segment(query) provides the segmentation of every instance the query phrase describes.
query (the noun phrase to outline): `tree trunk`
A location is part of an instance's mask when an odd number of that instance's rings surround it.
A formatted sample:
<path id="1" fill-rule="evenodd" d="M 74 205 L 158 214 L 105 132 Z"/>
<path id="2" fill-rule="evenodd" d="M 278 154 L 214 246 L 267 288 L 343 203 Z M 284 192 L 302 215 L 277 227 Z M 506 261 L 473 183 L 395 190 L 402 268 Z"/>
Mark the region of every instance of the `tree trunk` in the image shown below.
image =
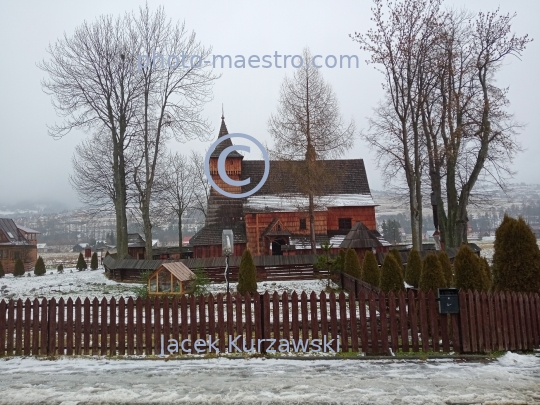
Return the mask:
<path id="1" fill-rule="evenodd" d="M 311 250 L 312 254 L 316 254 L 316 236 L 315 227 L 314 206 L 314 197 L 312 192 L 310 192 L 309 195 L 309 208 L 310 230 L 310 236 Z"/>
<path id="2" fill-rule="evenodd" d="M 152 226 L 149 209 L 149 204 L 145 201 L 143 204 L 142 209 L 143 229 L 145 237 L 145 258 L 148 260 L 152 260 L 153 256 L 152 235 Z"/>
<path id="3" fill-rule="evenodd" d="M 126 187 L 125 168 L 122 148 L 117 141 L 115 134 L 113 134 L 113 142 L 114 148 L 113 152 L 114 172 L 114 183 L 116 198 L 114 203 L 116 214 L 116 226 L 117 232 L 116 241 L 117 259 L 123 259 L 128 253 L 127 226 L 127 216 L 126 203 L 127 199 L 126 194 Z"/>
<path id="4" fill-rule="evenodd" d="M 182 240 L 183 242 L 182 223 L 182 213 L 178 213 L 178 227 L 179 245 L 180 259 L 182 259 L 182 251 L 183 245 Z"/>

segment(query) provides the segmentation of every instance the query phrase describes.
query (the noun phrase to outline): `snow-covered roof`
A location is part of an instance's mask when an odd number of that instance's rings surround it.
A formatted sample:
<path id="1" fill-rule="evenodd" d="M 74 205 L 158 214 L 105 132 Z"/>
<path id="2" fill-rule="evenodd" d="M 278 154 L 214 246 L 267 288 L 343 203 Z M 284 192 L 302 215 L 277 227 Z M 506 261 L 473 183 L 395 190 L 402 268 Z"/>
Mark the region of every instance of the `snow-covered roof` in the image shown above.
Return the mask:
<path id="1" fill-rule="evenodd" d="M 244 210 L 248 212 L 251 210 L 256 211 L 264 211 L 266 210 L 275 212 L 280 211 L 296 211 L 306 209 L 310 203 L 306 195 L 298 194 L 266 195 L 256 195 L 248 197 L 244 205 Z M 317 210 L 325 210 L 329 207 L 358 206 L 376 206 L 371 195 L 372 194 L 335 194 L 315 197 L 315 205 Z"/>
<path id="2" fill-rule="evenodd" d="M 17 226 L 17 228 L 26 233 L 35 234 L 40 234 L 40 232 L 24 226 L 19 225 L 15 225 Z"/>

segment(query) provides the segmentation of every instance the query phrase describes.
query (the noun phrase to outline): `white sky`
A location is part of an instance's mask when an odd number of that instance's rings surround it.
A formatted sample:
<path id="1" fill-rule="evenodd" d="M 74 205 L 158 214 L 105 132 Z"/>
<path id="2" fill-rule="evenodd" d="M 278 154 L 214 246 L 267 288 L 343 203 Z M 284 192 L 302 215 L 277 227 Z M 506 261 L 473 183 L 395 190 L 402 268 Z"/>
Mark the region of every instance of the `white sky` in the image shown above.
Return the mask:
<path id="1" fill-rule="evenodd" d="M 68 182 L 74 148 L 87 134 L 74 132 L 57 142 L 48 136 L 46 125 L 58 121 L 48 96 L 42 92 L 40 81 L 44 75 L 35 64 L 46 57 L 45 47 L 64 34 L 71 35 L 74 29 L 85 20 L 92 21 L 101 14 L 119 14 L 137 9 L 145 1 L 106 1 L 8 2 L 4 0 L 0 4 L 0 35 L 3 55 L 0 67 L 0 203 L 21 200 L 57 200 L 71 206 L 78 205 L 77 197 Z M 256 54 L 300 54 L 303 47 L 309 46 L 313 54 L 357 54 L 361 62 L 358 69 L 322 69 L 324 78 L 332 85 L 338 97 L 344 119 L 354 118 L 359 129 L 366 128 L 366 119 L 381 97 L 381 75 L 363 61 L 368 58 L 348 36 L 356 31 L 365 31 L 370 25 L 370 1 L 284 1 L 260 2 L 246 1 L 224 2 L 202 0 L 194 1 L 149 1 L 151 8 L 163 3 L 167 15 L 174 20 L 185 20 L 188 29 L 194 29 L 201 43 L 213 47 L 213 54 L 247 55 Z M 537 20 L 540 10 L 540 2 L 531 0 L 502 0 L 498 3 L 486 0 L 460 1 L 447 0 L 446 5 L 459 8 L 466 5 L 471 10 L 491 10 L 499 4 L 503 12 L 518 12 L 513 27 L 519 35 L 526 33 L 536 39 L 526 50 L 522 61 L 510 58 L 499 78 L 499 84 L 510 88 L 511 111 L 527 126 L 520 138 L 527 150 L 516 158 L 514 169 L 518 172 L 515 181 L 538 183 L 540 144 L 536 137 L 540 129 L 540 119 L 536 109 L 539 105 L 540 85 L 537 74 L 540 70 L 540 55 L 539 51 L 540 25 Z M 247 69 L 216 69 L 224 75 L 214 85 L 214 100 L 207 105 L 204 115 L 213 122 L 215 137 L 219 128 L 222 102 L 225 107 L 226 122 L 230 132 L 240 132 L 253 135 L 263 142 L 271 142 L 267 129 L 267 119 L 276 109 L 280 85 L 286 69 Z M 344 158 L 365 158 L 371 189 L 382 189 L 382 183 L 370 151 L 358 139 L 353 149 Z M 178 150 L 196 149 L 202 151 L 210 145 L 195 141 L 183 145 L 171 145 Z"/>

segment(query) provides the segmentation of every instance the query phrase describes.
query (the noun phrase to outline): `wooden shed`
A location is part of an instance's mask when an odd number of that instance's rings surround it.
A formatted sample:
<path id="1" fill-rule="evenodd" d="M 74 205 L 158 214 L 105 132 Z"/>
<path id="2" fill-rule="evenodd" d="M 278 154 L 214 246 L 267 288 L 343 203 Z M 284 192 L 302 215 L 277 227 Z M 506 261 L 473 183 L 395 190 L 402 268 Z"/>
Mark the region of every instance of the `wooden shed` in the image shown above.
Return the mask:
<path id="1" fill-rule="evenodd" d="M 180 262 L 173 262 L 169 263 L 164 263 L 157 268 L 150 276 L 148 280 L 148 290 L 149 294 L 154 295 L 183 294 L 190 291 L 191 287 L 190 285 L 195 276 L 195 275 L 187 266 Z"/>

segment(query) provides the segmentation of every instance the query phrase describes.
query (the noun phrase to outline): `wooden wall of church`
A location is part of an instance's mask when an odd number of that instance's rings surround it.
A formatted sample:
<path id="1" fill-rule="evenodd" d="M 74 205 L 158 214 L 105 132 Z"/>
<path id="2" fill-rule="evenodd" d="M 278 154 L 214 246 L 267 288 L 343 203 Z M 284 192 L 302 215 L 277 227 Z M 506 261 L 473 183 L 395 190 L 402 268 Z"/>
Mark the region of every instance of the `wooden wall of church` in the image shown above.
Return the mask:
<path id="1" fill-rule="evenodd" d="M 339 218 L 351 218 L 352 227 L 356 222 L 361 221 L 369 230 L 376 230 L 375 207 L 363 207 L 359 206 L 355 207 L 347 206 L 349 207 L 329 207 L 328 209 L 327 224 L 328 230 L 339 230 Z"/>

